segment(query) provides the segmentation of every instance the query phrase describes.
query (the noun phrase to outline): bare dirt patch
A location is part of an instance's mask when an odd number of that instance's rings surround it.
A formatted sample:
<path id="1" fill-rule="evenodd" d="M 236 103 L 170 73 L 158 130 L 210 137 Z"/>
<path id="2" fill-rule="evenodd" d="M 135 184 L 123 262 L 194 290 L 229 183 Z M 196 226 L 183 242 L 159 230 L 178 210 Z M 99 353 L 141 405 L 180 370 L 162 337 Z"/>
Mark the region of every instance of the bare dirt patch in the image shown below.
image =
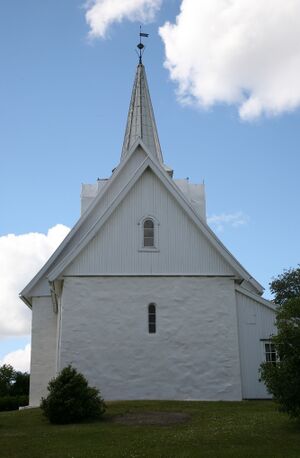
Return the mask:
<path id="1" fill-rule="evenodd" d="M 189 420 L 191 417 L 189 414 L 180 412 L 153 412 L 134 412 L 116 416 L 113 420 L 115 423 L 127 425 L 152 425 L 165 426 L 183 423 Z"/>

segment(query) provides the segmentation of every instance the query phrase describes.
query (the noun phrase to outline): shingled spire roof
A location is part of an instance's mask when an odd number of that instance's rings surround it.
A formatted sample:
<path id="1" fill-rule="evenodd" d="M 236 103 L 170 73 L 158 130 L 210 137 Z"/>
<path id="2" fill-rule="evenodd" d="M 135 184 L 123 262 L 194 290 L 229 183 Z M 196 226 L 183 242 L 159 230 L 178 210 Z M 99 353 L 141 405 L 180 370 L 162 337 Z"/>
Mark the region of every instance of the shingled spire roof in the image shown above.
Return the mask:
<path id="1" fill-rule="evenodd" d="M 127 122 L 122 151 L 121 160 L 125 158 L 133 144 L 135 143 L 137 139 L 141 139 L 153 157 L 163 164 L 163 159 L 156 126 L 153 109 L 150 96 L 144 65 L 140 62 L 137 67 L 135 79 L 131 98 Z"/>

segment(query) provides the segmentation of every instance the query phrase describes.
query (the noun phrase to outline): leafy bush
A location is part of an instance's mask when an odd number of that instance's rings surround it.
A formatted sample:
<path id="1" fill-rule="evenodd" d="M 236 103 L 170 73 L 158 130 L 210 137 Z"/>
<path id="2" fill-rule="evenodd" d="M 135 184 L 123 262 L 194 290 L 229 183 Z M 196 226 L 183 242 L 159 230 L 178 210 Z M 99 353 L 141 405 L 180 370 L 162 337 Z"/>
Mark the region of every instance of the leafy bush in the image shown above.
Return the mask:
<path id="1" fill-rule="evenodd" d="M 0 411 L 5 411 L 18 410 L 20 406 L 25 406 L 29 404 L 29 399 L 28 395 L 23 395 L 21 396 L 4 396 L 0 397 Z"/>
<path id="2" fill-rule="evenodd" d="M 41 399 L 41 408 L 51 423 L 60 424 L 80 422 L 87 419 L 97 419 L 101 417 L 105 411 L 105 404 L 100 395 L 100 391 L 93 387 L 89 387 L 87 381 L 83 375 L 70 365 L 60 372 L 58 376 L 50 381 L 47 388 L 49 392 L 48 396 Z"/>
<path id="3" fill-rule="evenodd" d="M 260 370 L 261 378 L 265 383 L 268 390 L 273 396 L 274 400 L 278 402 L 280 410 L 287 413 L 292 417 L 296 418 L 300 418 L 300 297 L 296 297 L 288 300 L 279 306 L 276 313 L 276 324 L 278 332 L 276 336 L 273 336 L 271 341 L 275 346 L 278 356 L 278 361 L 275 365 L 269 362 L 262 363 Z"/>

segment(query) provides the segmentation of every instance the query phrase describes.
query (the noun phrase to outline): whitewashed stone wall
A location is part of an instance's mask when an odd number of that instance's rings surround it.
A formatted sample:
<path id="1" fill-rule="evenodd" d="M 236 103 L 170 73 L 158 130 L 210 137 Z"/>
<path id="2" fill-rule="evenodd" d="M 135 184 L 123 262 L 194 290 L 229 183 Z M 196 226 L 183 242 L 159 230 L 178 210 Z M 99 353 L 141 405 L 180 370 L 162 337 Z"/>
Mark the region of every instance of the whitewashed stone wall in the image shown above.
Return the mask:
<path id="1" fill-rule="evenodd" d="M 54 313 L 51 298 L 49 297 L 34 297 L 32 304 L 32 329 L 30 383 L 30 406 L 39 406 L 41 397 L 47 395 L 47 386 L 50 379 L 55 376 L 56 371 L 57 329 L 57 314 Z"/>
<path id="2" fill-rule="evenodd" d="M 127 399 L 191 399 L 214 400 L 240 400 L 242 396 L 238 345 L 236 305 L 233 279 L 220 278 L 178 277 L 174 278 L 148 277 L 71 277 L 65 279 L 62 298 L 60 352 L 59 364 L 61 368 L 71 363 L 86 375 L 90 383 L 100 388 L 104 398 L 108 400 Z M 157 334 L 148 334 L 147 306 L 150 302 L 157 303 Z"/>

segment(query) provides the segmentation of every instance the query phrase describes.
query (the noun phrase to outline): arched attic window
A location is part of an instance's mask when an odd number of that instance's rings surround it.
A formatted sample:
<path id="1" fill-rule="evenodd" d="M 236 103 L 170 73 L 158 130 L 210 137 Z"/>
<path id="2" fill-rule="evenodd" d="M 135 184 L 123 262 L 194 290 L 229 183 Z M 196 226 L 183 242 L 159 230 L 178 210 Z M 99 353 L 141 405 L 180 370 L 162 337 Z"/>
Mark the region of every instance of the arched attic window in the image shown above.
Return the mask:
<path id="1" fill-rule="evenodd" d="M 143 246 L 146 247 L 152 247 L 152 249 L 155 245 L 154 242 L 154 222 L 152 219 L 148 218 L 144 220 L 143 227 Z"/>
<path id="2" fill-rule="evenodd" d="M 150 215 L 145 215 L 140 219 L 138 223 L 139 231 L 139 251 L 146 252 L 159 252 L 159 222 L 154 216 Z"/>
<path id="3" fill-rule="evenodd" d="M 156 306 L 154 303 L 150 303 L 148 306 L 148 327 L 149 333 L 156 333 Z"/>

